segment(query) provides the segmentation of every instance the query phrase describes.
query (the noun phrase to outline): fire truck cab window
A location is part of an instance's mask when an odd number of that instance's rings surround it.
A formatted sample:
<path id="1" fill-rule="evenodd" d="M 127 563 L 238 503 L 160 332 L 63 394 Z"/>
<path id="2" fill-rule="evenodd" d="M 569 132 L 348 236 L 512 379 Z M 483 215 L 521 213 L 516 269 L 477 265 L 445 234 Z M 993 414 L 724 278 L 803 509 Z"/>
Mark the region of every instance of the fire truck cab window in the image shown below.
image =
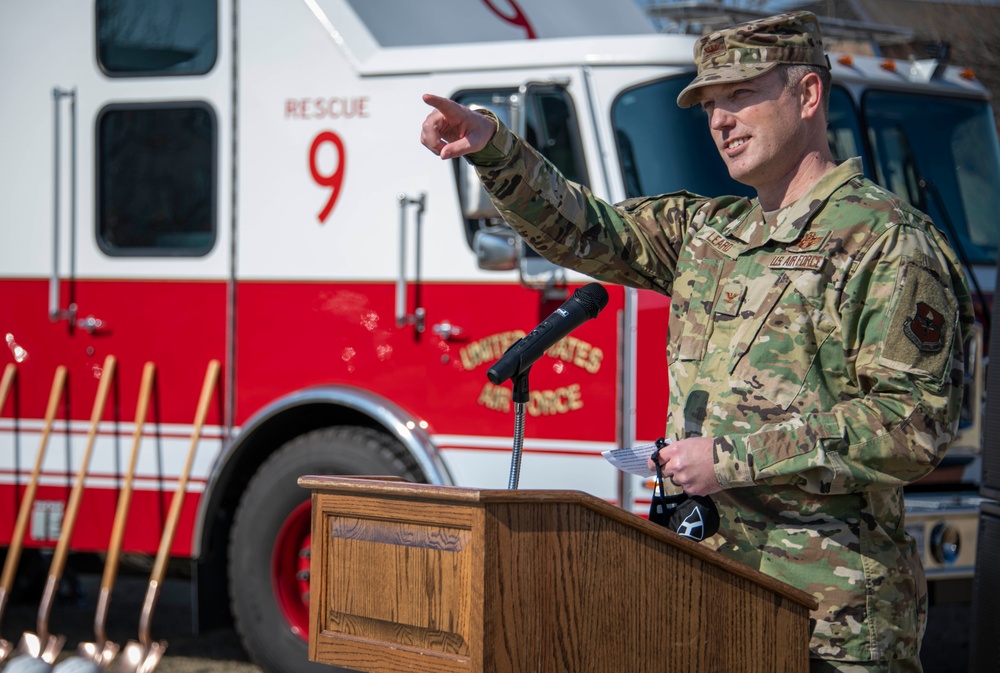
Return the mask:
<path id="1" fill-rule="evenodd" d="M 681 109 L 676 104 L 677 95 L 693 78 L 693 73 L 685 76 L 656 80 L 624 91 L 615 101 L 612 108 L 612 120 L 625 189 L 625 196 L 629 198 L 667 193 L 684 190 L 707 196 L 717 196 L 725 194 L 750 195 L 752 190 L 732 180 L 712 140 L 706 116 L 699 106 Z"/>
<path id="2" fill-rule="evenodd" d="M 104 109 L 97 122 L 97 240 L 101 249 L 109 255 L 152 256 L 202 256 L 210 251 L 216 239 L 216 122 L 214 112 L 204 103 L 110 106 Z"/>
<path id="3" fill-rule="evenodd" d="M 862 146 L 862 133 L 859 116 L 848 92 L 843 88 L 835 86 L 831 90 L 827 133 L 830 144 L 830 148 L 836 161 L 840 162 L 850 158 L 863 155 Z M 867 164 L 865 172 L 870 172 Z"/>
<path id="4" fill-rule="evenodd" d="M 101 68 L 110 76 L 197 75 L 208 73 L 216 62 L 218 37 L 217 4 L 214 0 L 97 0 L 97 54 Z"/>
<path id="5" fill-rule="evenodd" d="M 559 85 L 533 84 L 528 86 L 522 101 L 518 103 L 519 111 L 523 116 L 523 138 L 555 166 L 569 179 L 589 187 L 589 182 L 578 123 L 572 99 L 566 90 Z M 512 101 L 520 95 L 516 89 L 487 91 L 468 91 L 455 96 L 455 100 L 465 105 L 491 109 L 507 127 L 513 127 Z M 465 162 L 456 162 L 463 205 L 467 213 L 487 210 L 483 208 L 470 207 L 472 201 L 487 201 L 484 190 L 467 175 L 461 175 Z M 490 231 L 498 227 L 507 228 L 491 205 L 488 213 L 480 212 L 485 217 L 466 217 L 466 235 L 471 248 L 475 232 L 480 229 Z M 527 249 L 527 255 L 535 256 L 534 251 Z"/>

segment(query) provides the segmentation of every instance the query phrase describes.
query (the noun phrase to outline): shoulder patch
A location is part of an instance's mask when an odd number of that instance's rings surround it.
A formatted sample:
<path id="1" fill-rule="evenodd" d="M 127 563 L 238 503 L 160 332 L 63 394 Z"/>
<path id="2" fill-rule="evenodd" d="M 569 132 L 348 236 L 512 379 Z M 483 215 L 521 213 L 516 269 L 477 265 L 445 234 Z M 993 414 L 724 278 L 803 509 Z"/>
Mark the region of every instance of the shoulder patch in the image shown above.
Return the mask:
<path id="1" fill-rule="evenodd" d="M 903 370 L 928 375 L 938 381 L 944 381 L 950 373 L 952 353 L 959 328 L 958 301 L 936 274 L 913 259 L 908 259 L 900 266 L 887 311 L 889 315 L 879 359 L 882 363 Z"/>
<path id="2" fill-rule="evenodd" d="M 917 347 L 920 351 L 931 353 L 939 352 L 943 347 L 943 329 L 945 320 L 943 314 L 924 302 L 918 301 L 913 315 L 904 319 L 902 327 L 903 332 Z"/>

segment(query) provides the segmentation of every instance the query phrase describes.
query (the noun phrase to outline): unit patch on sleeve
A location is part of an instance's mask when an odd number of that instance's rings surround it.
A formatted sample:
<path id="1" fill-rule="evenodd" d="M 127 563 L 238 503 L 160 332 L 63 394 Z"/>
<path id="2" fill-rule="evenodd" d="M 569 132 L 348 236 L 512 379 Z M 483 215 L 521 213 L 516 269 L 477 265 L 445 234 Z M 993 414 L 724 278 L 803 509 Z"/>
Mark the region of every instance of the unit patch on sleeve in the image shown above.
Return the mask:
<path id="1" fill-rule="evenodd" d="M 922 352 L 935 353 L 941 350 L 944 344 L 943 339 L 944 316 L 928 304 L 918 300 L 914 314 L 903 321 L 902 331 Z"/>
<path id="2" fill-rule="evenodd" d="M 888 309 L 889 317 L 879 360 L 885 364 L 908 371 L 923 373 L 942 381 L 950 373 L 953 342 L 958 328 L 958 304 L 952 293 L 948 291 L 934 272 L 911 259 L 900 266 Z"/>

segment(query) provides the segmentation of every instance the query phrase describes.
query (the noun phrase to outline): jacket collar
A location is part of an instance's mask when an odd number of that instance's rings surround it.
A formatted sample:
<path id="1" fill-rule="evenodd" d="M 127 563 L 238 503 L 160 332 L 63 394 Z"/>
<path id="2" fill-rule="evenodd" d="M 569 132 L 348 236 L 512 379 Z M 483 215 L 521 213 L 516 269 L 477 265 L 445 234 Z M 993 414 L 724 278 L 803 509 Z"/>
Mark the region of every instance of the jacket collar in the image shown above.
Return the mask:
<path id="1" fill-rule="evenodd" d="M 752 239 L 759 241 L 758 245 L 762 245 L 770 240 L 788 243 L 795 241 L 801 236 L 806 226 L 834 192 L 851 179 L 864 175 L 860 157 L 855 157 L 845 161 L 817 181 L 803 196 L 777 212 L 773 224 L 765 223 L 758 199 L 753 199 L 753 207 L 746 216 L 735 221 L 723 230 L 725 236 L 737 238 L 745 243 L 750 243 Z M 760 226 L 771 231 L 762 237 L 752 235 Z"/>

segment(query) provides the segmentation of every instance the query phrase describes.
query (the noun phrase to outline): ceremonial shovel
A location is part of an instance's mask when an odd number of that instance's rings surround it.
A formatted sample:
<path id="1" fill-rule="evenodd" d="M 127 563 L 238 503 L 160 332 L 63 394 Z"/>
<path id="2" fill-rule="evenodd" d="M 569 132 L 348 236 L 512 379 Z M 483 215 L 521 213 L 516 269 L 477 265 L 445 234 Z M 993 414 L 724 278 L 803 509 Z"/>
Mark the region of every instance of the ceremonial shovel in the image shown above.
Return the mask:
<path id="1" fill-rule="evenodd" d="M 112 592 L 116 579 L 120 554 L 131 501 L 134 476 L 155 373 L 155 365 L 149 361 L 144 366 L 137 405 L 131 455 L 118 503 L 101 583 L 94 624 L 95 642 L 79 643 L 76 656 L 68 658 L 56 665 L 53 671 L 60 673 L 99 673 L 109 665 L 119 650 L 119 645 L 107 639 L 105 627 Z"/>
<path id="2" fill-rule="evenodd" d="M 5 368 L 3 376 L 0 382 L 0 413 L 3 410 L 16 373 L 16 365 L 12 363 L 8 363 Z"/>
<path id="3" fill-rule="evenodd" d="M 163 656 L 168 643 L 164 641 L 153 642 L 150 633 L 151 621 L 165 573 L 176 528 L 179 520 L 188 480 L 202 429 L 215 388 L 220 366 L 218 360 L 211 360 L 208 366 L 196 413 L 189 451 L 185 465 L 178 479 L 178 483 L 173 495 L 142 608 L 139 625 L 139 641 L 128 641 L 118 663 L 116 673 L 148 673 L 153 670 Z"/>
<path id="4" fill-rule="evenodd" d="M 60 365 L 55 372 L 43 426 L 40 443 L 34 468 L 23 496 L 0 580 L 0 620 L 2 618 L 14 581 L 23 546 L 23 542 L 34 501 L 38 481 L 43 464 L 47 443 L 63 392 L 66 376 L 66 368 Z M 13 375 L 8 380 L 7 371 L 11 371 L 12 365 L 7 365 L 0 393 L 0 411 L 3 407 Z M 13 649 L 13 644 L 0 637 L 0 662 L 6 659 Z"/>
<path id="5" fill-rule="evenodd" d="M 69 546 L 84 489 L 84 485 L 98 428 L 114 376 L 116 361 L 114 356 L 108 355 L 104 362 L 101 378 L 93 408 L 90 427 L 81 464 L 65 510 L 59 539 L 51 562 L 43 595 L 39 608 L 37 622 L 38 634 L 24 632 L 18 647 L 18 656 L 12 659 L 4 669 L 4 673 L 45 673 L 50 670 L 64 643 L 66 637 L 50 634 L 48 628 L 49 615 L 56 596 L 69 551 Z"/>

